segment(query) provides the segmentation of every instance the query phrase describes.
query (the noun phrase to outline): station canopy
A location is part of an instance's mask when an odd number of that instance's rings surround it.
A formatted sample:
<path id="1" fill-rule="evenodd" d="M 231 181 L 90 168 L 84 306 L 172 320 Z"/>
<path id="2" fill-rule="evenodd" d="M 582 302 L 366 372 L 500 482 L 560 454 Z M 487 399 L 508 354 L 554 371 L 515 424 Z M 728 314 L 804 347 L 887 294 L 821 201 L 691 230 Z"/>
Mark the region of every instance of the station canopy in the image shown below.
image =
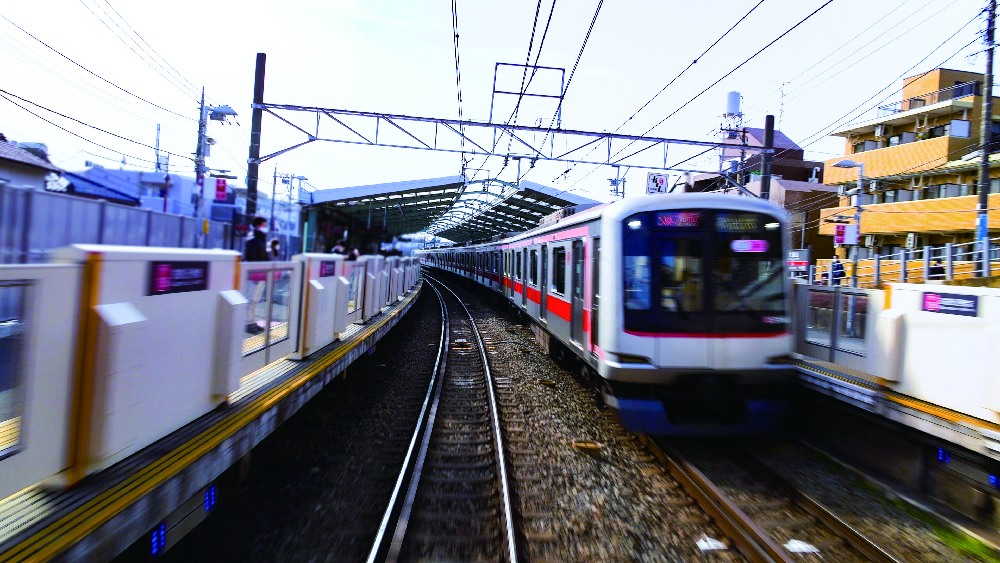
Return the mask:
<path id="1" fill-rule="evenodd" d="M 461 175 L 440 178 L 321 190 L 302 194 L 304 208 L 325 207 L 339 215 L 347 216 L 355 226 L 373 228 L 381 227 L 385 237 L 423 232 L 457 242 L 487 239 L 497 234 L 521 232 L 538 226 L 540 218 L 564 207 L 600 202 L 528 181 L 522 181 L 517 185 L 497 180 L 470 180 Z"/>

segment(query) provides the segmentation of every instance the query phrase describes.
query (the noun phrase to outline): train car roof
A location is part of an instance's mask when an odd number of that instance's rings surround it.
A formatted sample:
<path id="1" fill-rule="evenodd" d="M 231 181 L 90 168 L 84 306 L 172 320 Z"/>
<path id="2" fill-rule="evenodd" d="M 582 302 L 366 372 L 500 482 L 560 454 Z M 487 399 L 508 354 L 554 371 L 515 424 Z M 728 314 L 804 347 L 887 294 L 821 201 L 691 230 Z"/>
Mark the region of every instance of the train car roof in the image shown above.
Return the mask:
<path id="1" fill-rule="evenodd" d="M 498 241 L 461 247 L 449 247 L 434 250 L 469 251 L 481 248 L 514 243 L 542 234 L 559 231 L 597 219 L 604 215 L 609 215 L 616 219 L 622 219 L 637 212 L 667 209 L 686 208 L 725 208 L 774 214 L 784 222 L 787 218 L 784 210 L 773 203 L 756 198 L 718 193 L 689 192 L 680 194 L 653 194 L 611 202 L 590 208 L 554 223 L 538 227 Z"/>

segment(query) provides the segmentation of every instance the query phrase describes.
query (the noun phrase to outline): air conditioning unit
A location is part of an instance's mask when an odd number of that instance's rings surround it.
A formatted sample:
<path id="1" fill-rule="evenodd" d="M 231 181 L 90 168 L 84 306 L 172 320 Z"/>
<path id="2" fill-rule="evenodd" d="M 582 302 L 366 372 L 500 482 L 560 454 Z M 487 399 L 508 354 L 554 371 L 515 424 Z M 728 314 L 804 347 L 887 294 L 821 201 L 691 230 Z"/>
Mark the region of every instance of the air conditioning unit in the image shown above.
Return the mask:
<path id="1" fill-rule="evenodd" d="M 837 195 L 840 196 L 844 196 L 846 192 L 846 187 L 842 185 L 838 187 Z"/>
<path id="2" fill-rule="evenodd" d="M 865 246 L 869 248 L 875 247 L 874 246 L 875 240 L 875 236 L 873 235 L 866 235 L 865 240 Z"/>
<path id="3" fill-rule="evenodd" d="M 884 125 L 876 125 L 874 133 L 875 137 L 884 137 L 888 136 L 888 126 Z"/>

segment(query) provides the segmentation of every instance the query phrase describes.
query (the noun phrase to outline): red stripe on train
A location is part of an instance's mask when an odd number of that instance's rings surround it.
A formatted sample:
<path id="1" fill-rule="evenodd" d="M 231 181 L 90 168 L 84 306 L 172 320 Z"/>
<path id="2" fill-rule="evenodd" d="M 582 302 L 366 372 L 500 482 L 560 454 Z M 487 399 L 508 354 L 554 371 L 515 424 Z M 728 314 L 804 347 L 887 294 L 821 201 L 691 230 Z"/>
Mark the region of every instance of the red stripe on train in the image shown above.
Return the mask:
<path id="1" fill-rule="evenodd" d="M 666 333 L 635 331 L 625 330 L 624 333 L 642 337 L 684 338 L 772 338 L 791 334 L 784 331 L 779 332 L 759 333 Z"/>
<path id="2" fill-rule="evenodd" d="M 529 287 L 527 289 L 527 296 L 528 300 L 533 302 L 537 304 L 540 304 L 541 295 L 539 290 Z"/>
<path id="3" fill-rule="evenodd" d="M 547 310 L 552 313 L 562 318 L 567 321 L 570 321 L 571 317 L 571 308 L 570 303 L 557 298 L 551 295 L 547 295 Z"/>

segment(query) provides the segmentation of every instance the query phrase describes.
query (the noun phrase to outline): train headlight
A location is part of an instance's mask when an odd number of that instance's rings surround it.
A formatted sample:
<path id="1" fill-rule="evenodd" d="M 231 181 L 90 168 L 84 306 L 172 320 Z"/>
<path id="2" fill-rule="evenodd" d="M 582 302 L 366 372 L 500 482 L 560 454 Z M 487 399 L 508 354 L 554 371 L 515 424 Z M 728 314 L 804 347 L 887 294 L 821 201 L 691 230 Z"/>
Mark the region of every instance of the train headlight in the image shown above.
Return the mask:
<path id="1" fill-rule="evenodd" d="M 639 220 L 632 220 L 627 223 L 627 224 L 629 228 L 634 230 L 638 229 L 642 227 L 642 222 Z"/>
<path id="2" fill-rule="evenodd" d="M 775 230 L 779 228 L 780 227 L 780 223 L 776 222 L 772 222 L 770 223 L 766 223 L 764 227 L 765 227 L 766 230 Z"/>

